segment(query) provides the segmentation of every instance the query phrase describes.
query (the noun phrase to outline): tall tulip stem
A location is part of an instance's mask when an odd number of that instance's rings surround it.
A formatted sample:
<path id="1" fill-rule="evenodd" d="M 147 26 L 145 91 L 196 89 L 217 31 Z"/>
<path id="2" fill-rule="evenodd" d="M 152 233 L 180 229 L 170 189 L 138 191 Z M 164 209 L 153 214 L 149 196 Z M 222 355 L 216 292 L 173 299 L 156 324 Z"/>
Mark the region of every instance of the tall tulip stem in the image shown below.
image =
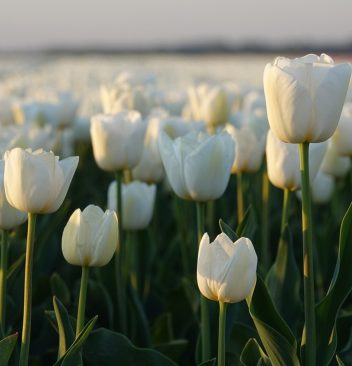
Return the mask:
<path id="1" fill-rule="evenodd" d="M 218 336 L 218 352 L 217 365 L 220 366 L 225 366 L 225 341 L 226 319 L 226 312 L 227 304 L 223 302 L 219 301 L 219 315 Z"/>
<path id="2" fill-rule="evenodd" d="M 8 257 L 8 234 L 7 230 L 2 230 L 1 250 L 0 267 L 0 326 L 4 336 L 5 334 L 5 329 L 6 309 L 6 291 L 7 283 L 6 279 L 7 275 Z"/>
<path id="3" fill-rule="evenodd" d="M 33 263 L 34 243 L 35 233 L 36 215 L 32 213 L 28 213 L 28 228 L 27 233 L 26 254 L 25 263 L 24 286 L 24 299 L 23 312 L 22 335 L 19 366 L 27 366 L 29 357 L 30 338 L 31 326 L 31 317 L 32 295 L 32 273 Z"/>
<path id="4" fill-rule="evenodd" d="M 288 216 L 290 200 L 290 191 L 287 189 L 285 189 L 284 192 L 283 200 L 283 204 L 281 220 L 281 226 L 280 235 L 282 236 L 284 232 L 285 228 L 288 224 Z"/>
<path id="5" fill-rule="evenodd" d="M 116 174 L 116 210 L 118 218 L 118 247 L 117 252 L 115 258 L 115 271 L 117 287 L 117 300 L 119 312 L 119 321 L 120 331 L 125 334 L 127 333 L 126 312 L 126 276 L 124 272 L 124 260 L 125 255 L 124 251 L 123 232 L 122 224 L 123 220 L 122 195 L 122 189 L 123 171 L 117 171 Z"/>
<path id="6" fill-rule="evenodd" d="M 207 302 L 206 298 L 200 294 L 201 318 L 201 348 L 202 362 L 209 360 L 210 356 L 210 333 L 209 316 Z M 197 234 L 198 244 L 199 244 L 205 231 L 205 204 L 197 201 L 196 205 L 197 217 Z"/>
<path id="7" fill-rule="evenodd" d="M 266 165 L 263 167 L 262 178 L 262 219 L 261 242 L 261 249 L 262 265 L 265 272 L 268 268 L 270 264 L 269 238 L 269 205 L 270 189 L 270 185 Z"/>
<path id="8" fill-rule="evenodd" d="M 302 338 L 302 345 L 305 345 L 305 353 L 306 365 L 312 366 L 316 366 L 316 343 L 315 320 L 315 305 L 313 255 L 312 230 L 311 199 L 309 175 L 309 143 L 300 143 L 300 164 L 302 187 L 302 223 L 303 245 L 303 264 L 304 286 L 304 298 L 305 326 Z"/>
<path id="9" fill-rule="evenodd" d="M 88 283 L 89 271 L 89 267 L 85 266 L 82 266 L 82 271 L 80 288 L 79 301 L 77 314 L 76 331 L 76 339 L 84 327 L 85 320 L 85 316 L 86 300 Z"/>
<path id="10" fill-rule="evenodd" d="M 243 174 L 242 172 L 238 172 L 236 176 L 237 182 L 237 224 L 239 224 L 243 221 L 244 215 L 244 195 L 243 178 Z"/>

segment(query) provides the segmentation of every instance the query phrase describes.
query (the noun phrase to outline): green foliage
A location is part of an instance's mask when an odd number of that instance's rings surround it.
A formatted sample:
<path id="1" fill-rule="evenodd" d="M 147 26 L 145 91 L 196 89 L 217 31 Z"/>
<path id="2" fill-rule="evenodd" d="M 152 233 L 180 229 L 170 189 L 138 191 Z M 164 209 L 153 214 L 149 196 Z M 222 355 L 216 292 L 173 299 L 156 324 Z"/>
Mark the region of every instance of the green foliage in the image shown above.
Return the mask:
<path id="1" fill-rule="evenodd" d="M 3 366 L 7 366 L 15 347 L 17 341 L 18 335 L 16 332 L 15 334 L 7 336 L 0 341 L 0 365 Z"/>

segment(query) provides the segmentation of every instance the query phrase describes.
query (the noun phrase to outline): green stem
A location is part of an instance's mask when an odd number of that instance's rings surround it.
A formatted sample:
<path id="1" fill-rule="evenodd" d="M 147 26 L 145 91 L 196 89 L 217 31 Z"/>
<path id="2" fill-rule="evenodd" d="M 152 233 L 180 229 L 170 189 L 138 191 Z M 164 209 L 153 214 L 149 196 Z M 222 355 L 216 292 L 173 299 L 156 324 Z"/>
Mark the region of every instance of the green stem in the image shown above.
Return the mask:
<path id="1" fill-rule="evenodd" d="M 207 302 L 206 298 L 200 294 L 201 318 L 201 347 L 202 363 L 210 359 L 210 330 L 208 309 Z M 200 202 L 196 202 L 197 220 L 197 239 L 199 244 L 203 235 L 205 231 L 205 204 Z"/>
<path id="2" fill-rule="evenodd" d="M 5 335 L 5 329 L 6 309 L 6 291 L 7 283 L 6 279 L 7 275 L 8 257 L 8 230 L 2 230 L 1 254 L 0 265 L 0 325 L 3 335 Z"/>
<path id="3" fill-rule="evenodd" d="M 77 316 L 76 329 L 76 339 L 84 327 L 85 319 L 85 313 L 86 303 L 87 291 L 88 283 L 89 271 L 89 267 L 87 266 L 82 266 L 82 271 L 80 289 L 79 300 Z"/>
<path id="4" fill-rule="evenodd" d="M 220 366 L 225 366 L 225 341 L 226 319 L 226 312 L 227 304 L 223 302 L 219 301 L 219 316 L 218 337 L 218 354 L 217 365 Z"/>
<path id="5" fill-rule="evenodd" d="M 127 320 L 126 309 L 126 289 L 125 282 L 126 275 L 124 269 L 125 264 L 123 259 L 125 255 L 124 250 L 123 226 L 122 224 L 123 220 L 122 189 L 123 171 L 118 171 L 115 176 L 116 182 L 116 211 L 118 218 L 118 245 L 117 252 L 115 258 L 115 271 L 117 291 L 117 301 L 119 312 L 119 320 L 120 330 L 123 334 L 127 334 L 127 325 L 126 318 Z"/>
<path id="6" fill-rule="evenodd" d="M 284 232 L 285 228 L 288 224 L 288 216 L 290 200 L 290 191 L 287 189 L 284 190 L 283 203 L 282 213 L 281 222 L 281 226 L 280 235 L 282 236 Z"/>
<path id="7" fill-rule="evenodd" d="M 265 274 L 269 267 L 270 263 L 269 238 L 269 205 L 270 189 L 270 185 L 268 177 L 266 164 L 263 169 L 262 176 L 262 220 L 261 243 L 261 250 L 262 264 Z"/>
<path id="8" fill-rule="evenodd" d="M 184 205 L 184 201 L 182 201 L 178 196 L 174 195 L 173 195 L 176 205 L 176 214 L 178 219 L 180 234 L 180 246 L 182 263 L 183 267 L 183 271 L 185 275 L 189 275 L 189 250 L 187 240 L 187 230 L 188 232 L 186 212 Z"/>
<path id="9" fill-rule="evenodd" d="M 302 345 L 305 345 L 305 364 L 311 366 L 316 366 L 316 343 L 315 320 L 315 305 L 314 282 L 313 255 L 312 230 L 311 205 L 311 199 L 309 175 L 309 143 L 300 143 L 300 163 L 302 190 L 302 223 L 303 245 L 303 263 L 304 285 L 304 298 L 305 326 L 302 338 Z"/>
<path id="10" fill-rule="evenodd" d="M 23 313 L 22 336 L 19 366 L 27 366 L 29 357 L 30 338 L 31 326 L 31 316 L 32 294 L 32 276 L 33 260 L 34 244 L 35 232 L 36 214 L 28 213 L 28 228 L 27 233 L 26 254 L 25 263 L 24 286 L 24 298 Z"/>
<path id="11" fill-rule="evenodd" d="M 238 219 L 237 223 L 239 224 L 243 221 L 244 215 L 244 196 L 243 177 L 242 172 L 238 172 L 236 176 L 237 178 L 237 219 Z"/>

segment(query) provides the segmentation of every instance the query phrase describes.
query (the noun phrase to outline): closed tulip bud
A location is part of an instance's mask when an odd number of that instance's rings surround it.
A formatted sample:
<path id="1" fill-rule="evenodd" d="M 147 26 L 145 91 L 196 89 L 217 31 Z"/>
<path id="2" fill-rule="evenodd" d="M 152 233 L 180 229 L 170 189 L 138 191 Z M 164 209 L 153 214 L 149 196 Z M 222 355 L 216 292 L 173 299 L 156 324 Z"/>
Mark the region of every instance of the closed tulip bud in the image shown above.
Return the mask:
<path id="1" fill-rule="evenodd" d="M 275 186 L 282 189 L 287 189 L 291 191 L 297 190 L 301 188 L 301 176 L 300 167 L 299 148 L 297 144 L 291 144 L 283 142 L 277 138 L 273 131 L 269 129 L 267 137 L 266 150 L 268 176 L 271 183 Z M 327 148 L 327 142 L 316 144 L 310 145 L 310 158 L 309 162 L 310 180 L 312 182 L 318 171 Z"/>
<path id="2" fill-rule="evenodd" d="M 225 130 L 229 132 L 234 141 L 235 153 L 235 159 L 232 168 L 232 173 L 235 174 L 241 172 L 254 172 L 258 171 L 261 165 L 265 150 L 266 134 L 268 128 L 268 124 L 265 110 L 256 109 L 258 110 L 242 113 L 238 113 L 237 120 L 237 127 L 231 124 L 227 124 Z"/>
<path id="3" fill-rule="evenodd" d="M 227 186 L 230 176 L 231 168 L 234 158 L 234 144 L 232 139 L 228 133 L 224 131 L 223 132 L 210 136 L 204 133 L 190 133 L 184 136 L 171 140 L 166 133 L 162 132 L 159 138 L 159 148 L 164 167 L 170 184 L 175 193 L 181 198 L 197 201 L 207 201 L 219 198 L 224 192 Z"/>
<path id="4" fill-rule="evenodd" d="M 78 157 L 69 157 L 60 161 L 52 152 L 46 152 L 42 150 L 33 151 L 16 148 L 6 152 L 4 158 L 5 162 L 4 181 L 6 196 L 9 203 L 17 209 L 26 212 L 35 213 L 51 213 L 56 211 L 61 205 L 67 193 L 70 184 L 77 167 L 79 159 Z"/>
<path id="5" fill-rule="evenodd" d="M 144 135 L 145 135 L 146 125 L 137 111 L 124 111 L 114 115 L 100 114 L 92 117 L 90 130 L 93 148 L 94 157 L 98 166 L 102 169 L 108 171 L 117 171 L 125 169 L 131 169 L 137 165 L 142 155 Z"/>
<path id="6" fill-rule="evenodd" d="M 335 182 L 334 178 L 330 175 L 325 174 L 319 171 L 316 176 L 311 185 L 312 202 L 318 205 L 321 205 L 329 203 L 334 192 Z M 297 196 L 301 201 L 301 191 L 297 191 Z"/>
<path id="7" fill-rule="evenodd" d="M 149 185 L 139 181 L 134 181 L 130 183 L 122 185 L 122 210 L 123 214 L 122 227 L 126 230 L 140 230 L 146 228 L 150 223 L 152 218 L 154 207 L 156 191 L 156 184 Z M 116 210 L 116 183 L 115 181 L 110 184 L 108 191 L 108 207 L 113 210 Z"/>
<path id="8" fill-rule="evenodd" d="M 11 206 L 8 202 L 6 198 L 4 184 L 4 166 L 5 164 L 3 160 L 0 160 L 0 228 L 5 230 L 12 229 L 24 223 L 27 219 L 27 213 L 18 210 Z"/>
<path id="9" fill-rule="evenodd" d="M 264 87 L 269 123 L 271 128 L 280 140 L 290 143 L 319 142 L 327 140 L 334 132 L 337 126 L 345 99 L 351 75 L 351 66 L 347 64 L 335 64 L 331 58 L 324 54 L 320 56 L 310 54 L 303 57 L 291 60 L 280 56 L 272 63 L 266 65 L 264 73 Z"/>
<path id="10" fill-rule="evenodd" d="M 97 267 L 106 265 L 112 258 L 117 248 L 118 238 L 118 223 L 116 213 L 110 210 L 104 212 L 97 206 L 93 205 L 89 205 L 82 212 L 79 208 L 72 214 L 64 229 L 62 239 L 62 252 L 67 262 L 73 265 L 82 266 Z"/>
<path id="11" fill-rule="evenodd" d="M 199 248 L 197 270 L 197 281 L 199 289 L 203 296 L 211 300 L 229 303 L 236 303 L 245 299 L 251 292 L 256 282 L 257 256 L 251 241 L 247 238 L 242 237 L 233 243 L 229 237 L 223 233 L 217 236 L 214 242 L 210 243 L 209 237 L 206 232 L 201 239 Z"/>
<path id="12" fill-rule="evenodd" d="M 341 116 L 338 126 L 333 136 L 333 142 L 335 146 L 337 153 L 342 156 L 348 156 L 348 157 L 352 156 L 352 104 L 350 103 L 344 107 Z"/>
<path id="13" fill-rule="evenodd" d="M 334 138 L 329 142 L 328 147 L 323 159 L 320 169 L 322 173 L 333 176 L 333 177 L 340 178 L 344 177 L 349 172 L 351 164 L 350 158 L 346 156 L 342 156 L 338 155 L 337 147 Z"/>
<path id="14" fill-rule="evenodd" d="M 224 88 L 217 86 L 211 86 L 206 84 L 202 84 L 197 87 L 193 87 L 188 90 L 191 110 L 193 118 L 197 120 L 203 120 L 211 131 L 212 130 L 221 125 L 225 124 L 228 120 L 230 109 L 229 101 Z"/>

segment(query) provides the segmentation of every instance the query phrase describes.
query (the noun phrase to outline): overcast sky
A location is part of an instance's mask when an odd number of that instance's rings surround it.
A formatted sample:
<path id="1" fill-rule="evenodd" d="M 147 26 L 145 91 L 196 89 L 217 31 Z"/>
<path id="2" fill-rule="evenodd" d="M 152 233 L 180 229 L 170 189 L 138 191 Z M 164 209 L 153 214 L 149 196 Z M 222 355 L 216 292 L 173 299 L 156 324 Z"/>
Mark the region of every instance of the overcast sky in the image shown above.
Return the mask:
<path id="1" fill-rule="evenodd" d="M 316 42 L 321 44 L 334 42 L 339 43 L 352 41 L 352 0 L 248 0 L 244 1 L 228 0 L 75 0 L 0 0 L 0 50 L 9 49 L 24 49 L 61 47 L 118 46 L 144 47 L 170 45 L 210 41 L 222 41 L 236 44 L 248 41 L 277 43 Z"/>

